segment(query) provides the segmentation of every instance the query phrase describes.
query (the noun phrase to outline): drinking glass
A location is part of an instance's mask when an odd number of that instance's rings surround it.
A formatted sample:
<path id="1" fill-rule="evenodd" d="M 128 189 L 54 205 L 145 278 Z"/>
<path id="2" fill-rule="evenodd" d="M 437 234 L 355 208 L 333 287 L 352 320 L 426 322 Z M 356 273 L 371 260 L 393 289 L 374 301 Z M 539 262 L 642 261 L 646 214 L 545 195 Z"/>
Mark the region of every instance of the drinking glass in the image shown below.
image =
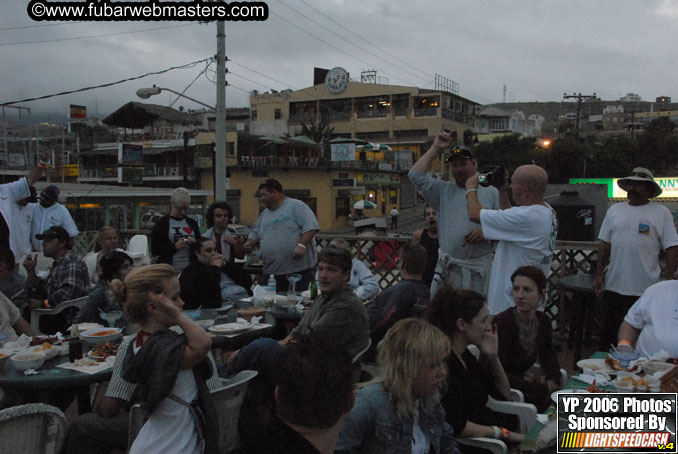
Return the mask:
<path id="1" fill-rule="evenodd" d="M 122 316 L 122 312 L 120 311 L 109 311 L 109 312 L 101 314 L 101 318 L 107 321 L 109 327 L 114 327 L 117 320 L 121 318 Z"/>
<path id="2" fill-rule="evenodd" d="M 287 291 L 287 296 L 296 297 L 296 283 L 301 280 L 301 275 L 299 274 L 290 274 L 287 278 L 289 283 L 288 292 Z"/>

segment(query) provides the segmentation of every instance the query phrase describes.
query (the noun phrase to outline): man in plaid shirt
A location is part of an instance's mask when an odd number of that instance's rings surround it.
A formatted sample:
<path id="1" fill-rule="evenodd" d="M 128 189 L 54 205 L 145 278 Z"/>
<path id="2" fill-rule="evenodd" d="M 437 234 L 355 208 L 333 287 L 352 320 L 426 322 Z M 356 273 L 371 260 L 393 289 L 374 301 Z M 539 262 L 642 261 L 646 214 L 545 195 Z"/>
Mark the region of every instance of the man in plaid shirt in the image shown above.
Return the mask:
<path id="1" fill-rule="evenodd" d="M 53 226 L 35 237 L 43 241 L 43 251 L 46 257 L 50 257 L 54 259 L 53 265 L 45 281 L 38 278 L 35 271 L 37 261 L 29 255 L 24 261 L 24 266 L 28 272 L 27 291 L 29 295 L 29 305 L 30 309 L 55 307 L 62 302 L 88 295 L 90 288 L 89 272 L 85 263 L 69 246 L 69 234 L 63 227 Z M 62 320 L 51 320 L 50 327 L 47 331 L 40 329 L 44 332 L 48 332 L 54 329 L 65 329 L 77 312 L 77 308 L 73 308 L 75 313 L 70 314 L 70 308 L 64 311 L 64 316 Z M 49 317 L 55 319 L 60 316 Z"/>

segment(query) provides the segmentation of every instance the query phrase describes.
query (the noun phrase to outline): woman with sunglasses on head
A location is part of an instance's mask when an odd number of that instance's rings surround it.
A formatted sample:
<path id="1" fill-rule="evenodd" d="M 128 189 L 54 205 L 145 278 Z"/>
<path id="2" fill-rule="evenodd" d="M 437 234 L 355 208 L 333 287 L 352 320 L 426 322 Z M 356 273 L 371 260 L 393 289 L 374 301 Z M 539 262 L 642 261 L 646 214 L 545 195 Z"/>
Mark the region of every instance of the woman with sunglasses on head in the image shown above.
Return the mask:
<path id="1" fill-rule="evenodd" d="M 212 406 L 206 381 L 212 373 L 208 356 L 211 346 L 211 340 L 205 330 L 185 315 L 182 310 L 184 304 L 181 298 L 175 269 L 166 263 L 146 266 L 133 270 L 124 281 L 115 280 L 110 284 L 115 294 L 125 301 L 125 315 L 129 322 L 138 323 L 141 328 L 123 358 L 122 375 L 127 382 L 138 384 L 145 409 L 149 415 L 148 421 L 144 424 L 129 450 L 131 454 L 141 453 L 148 454 L 173 452 L 191 454 L 211 453 L 216 451 L 217 417 Z M 181 334 L 174 329 L 179 326 Z"/>
<path id="2" fill-rule="evenodd" d="M 503 366 L 507 373 L 511 387 L 522 391 L 526 402 L 534 404 L 541 413 L 551 404 L 551 393 L 560 389 L 560 367 L 553 347 L 551 322 L 547 315 L 537 309 L 546 300 L 546 277 L 539 268 L 532 266 L 518 267 L 511 277 L 515 306 L 497 315 L 494 320 L 499 332 L 499 357 Z"/>
<path id="3" fill-rule="evenodd" d="M 430 301 L 426 315 L 428 321 L 442 330 L 449 338 L 451 345 L 451 354 L 447 357 L 448 377 L 447 391 L 443 394 L 442 403 L 445 410 L 447 420 L 452 426 L 457 437 L 469 438 L 474 437 L 482 437 L 500 439 L 513 443 L 521 442 L 525 435 L 508 430 L 517 426 L 517 421 L 510 415 L 494 412 L 486 406 L 489 395 L 499 400 L 511 400 L 509 381 L 498 358 L 497 335 L 490 322 L 488 308 L 483 296 L 470 290 L 454 289 L 448 285 L 443 285 Z M 481 352 L 478 360 L 467 347 L 472 344 L 476 346 Z"/>

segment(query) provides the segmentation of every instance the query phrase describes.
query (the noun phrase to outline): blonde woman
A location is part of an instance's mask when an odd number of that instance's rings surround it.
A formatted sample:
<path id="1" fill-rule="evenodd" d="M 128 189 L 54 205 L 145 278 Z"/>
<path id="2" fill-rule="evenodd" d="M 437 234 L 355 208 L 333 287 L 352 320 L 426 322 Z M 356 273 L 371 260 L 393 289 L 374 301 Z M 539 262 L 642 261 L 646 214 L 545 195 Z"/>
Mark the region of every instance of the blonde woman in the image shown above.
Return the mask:
<path id="1" fill-rule="evenodd" d="M 206 381 L 211 374 L 209 362 L 206 358 L 211 348 L 211 339 L 202 328 L 183 314 L 179 283 L 175 269 L 168 264 L 157 264 L 136 269 L 129 273 L 124 282 L 116 279 L 110 284 L 114 294 L 125 302 L 124 309 L 128 321 L 139 324 L 141 328 L 124 356 L 122 375 L 125 380 L 139 385 L 144 406 L 150 416 L 130 448 L 130 453 L 159 453 L 176 452 L 197 454 L 214 452 L 216 447 L 216 414 L 211 406 Z M 182 329 L 182 335 L 168 328 L 175 325 Z"/>
<path id="2" fill-rule="evenodd" d="M 91 282 L 93 285 L 99 282 L 99 278 L 102 271 L 100 265 L 101 258 L 108 252 L 119 248 L 119 236 L 117 231 L 114 227 L 108 226 L 103 226 L 97 232 L 97 236 L 95 250 L 87 254 L 83 259 L 87 266 Z"/>
<path id="3" fill-rule="evenodd" d="M 408 318 L 397 322 L 387 333 L 378 346 L 378 359 L 382 376 L 358 391 L 355 404 L 342 429 L 335 453 L 394 454 L 459 453 L 451 426 L 445 422 L 444 412 L 439 402 L 440 390 L 444 383 L 446 374 L 445 359 L 450 351 L 450 344 L 445 333 L 425 321 Z"/>

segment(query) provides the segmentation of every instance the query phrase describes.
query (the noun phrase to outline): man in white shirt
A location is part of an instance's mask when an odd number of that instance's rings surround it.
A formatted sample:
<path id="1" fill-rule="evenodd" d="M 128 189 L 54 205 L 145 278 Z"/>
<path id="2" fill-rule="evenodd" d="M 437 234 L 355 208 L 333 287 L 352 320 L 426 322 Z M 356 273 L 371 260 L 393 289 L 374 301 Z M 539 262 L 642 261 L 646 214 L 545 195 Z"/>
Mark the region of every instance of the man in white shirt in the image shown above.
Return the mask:
<path id="1" fill-rule="evenodd" d="M 40 194 L 39 199 L 39 203 L 35 204 L 32 228 L 31 241 L 36 251 L 43 252 L 43 241 L 36 238 L 36 236 L 55 226 L 63 227 L 68 233 L 69 237 L 69 247 L 72 249 L 74 245 L 74 238 L 80 233 L 67 208 L 58 202 L 60 191 L 56 185 L 48 185 Z"/>
<path id="2" fill-rule="evenodd" d="M 510 186 L 513 199 L 518 206 L 503 210 L 483 209 L 478 196 L 479 183 L 477 174 L 466 180 L 468 217 L 473 222 L 480 222 L 483 235 L 486 239 L 499 240 L 492 266 L 488 302 L 490 315 L 495 315 L 513 306 L 511 275 L 520 266 L 532 265 L 541 269 L 546 276 L 550 275 L 557 234 L 557 220 L 555 212 L 544 200 L 544 194 L 548 181 L 547 173 L 541 167 L 534 165 L 524 165 L 515 170 L 512 176 Z"/>
<path id="3" fill-rule="evenodd" d="M 666 250 L 666 278 L 673 279 L 678 262 L 678 234 L 674 226 L 672 215 L 665 206 L 649 201 L 663 192 L 648 169 L 636 167 L 631 176 L 618 180 L 618 186 L 627 192 L 628 202 L 616 203 L 608 209 L 599 233 L 598 263 L 594 283 L 594 289 L 598 296 L 602 296 L 604 315 L 600 342 L 600 346 L 606 350 L 611 342 L 616 342 L 617 331 L 626 313 L 647 288 L 659 281 L 661 271 L 658 258 L 661 249 Z M 606 274 L 604 272 L 609 259 L 609 264 Z"/>

